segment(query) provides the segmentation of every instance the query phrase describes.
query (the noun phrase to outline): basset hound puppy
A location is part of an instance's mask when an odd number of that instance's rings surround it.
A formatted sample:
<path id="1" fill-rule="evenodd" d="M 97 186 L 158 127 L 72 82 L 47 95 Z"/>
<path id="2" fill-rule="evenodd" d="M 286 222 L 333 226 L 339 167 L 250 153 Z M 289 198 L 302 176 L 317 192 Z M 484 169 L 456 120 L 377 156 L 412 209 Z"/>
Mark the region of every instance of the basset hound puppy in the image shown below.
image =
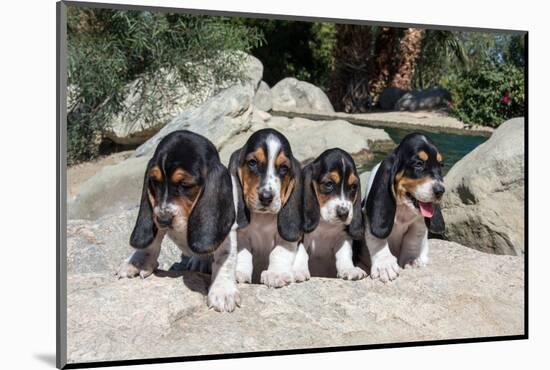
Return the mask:
<path id="1" fill-rule="evenodd" d="M 370 175 L 363 206 L 365 225 L 366 252 L 363 246 L 361 260 L 368 265 L 364 258 L 370 254 L 370 276 L 385 282 L 395 279 L 399 274 L 400 268 L 419 267 L 428 264 L 428 230 L 436 234 L 443 234 L 445 226 L 439 203 L 445 191 L 441 169 L 443 162 L 442 156 L 431 139 L 419 133 L 413 133 L 406 136 L 390 155 L 374 167 Z"/>
<path id="2" fill-rule="evenodd" d="M 349 280 L 357 280 L 366 277 L 366 272 L 353 264 L 352 240 L 362 240 L 364 232 L 363 216 L 361 208 L 361 197 L 360 182 L 353 158 L 346 152 L 340 149 L 328 149 L 311 163 L 304 167 L 303 171 L 304 201 L 303 207 L 304 215 L 304 233 L 303 241 L 300 245 L 294 268 L 297 272 L 320 277 L 337 277 Z"/>
<path id="3" fill-rule="evenodd" d="M 241 302 L 235 279 L 236 253 L 236 234 L 235 213 L 230 172 L 221 163 L 216 149 L 210 141 L 200 135 L 183 130 L 173 132 L 162 139 L 147 166 L 144 179 L 140 207 L 136 223 L 130 238 L 130 244 L 135 250 L 131 256 L 123 262 L 117 273 L 120 278 L 130 278 L 138 276 L 145 278 L 152 274 L 157 267 L 163 238 L 167 236 L 188 256 L 210 256 L 212 260 L 212 279 L 208 294 L 208 306 L 218 311 L 233 311 Z"/>
<path id="4" fill-rule="evenodd" d="M 263 129 L 253 133 L 243 147 L 232 154 L 229 167 L 233 181 L 237 213 L 238 228 L 237 233 L 238 255 L 236 278 L 239 283 L 260 282 L 270 287 L 281 287 L 295 281 L 301 281 L 303 277 L 295 277 L 292 269 L 298 246 L 298 242 L 302 236 L 302 187 L 300 163 L 293 157 L 289 141 L 279 132 L 272 129 Z"/>

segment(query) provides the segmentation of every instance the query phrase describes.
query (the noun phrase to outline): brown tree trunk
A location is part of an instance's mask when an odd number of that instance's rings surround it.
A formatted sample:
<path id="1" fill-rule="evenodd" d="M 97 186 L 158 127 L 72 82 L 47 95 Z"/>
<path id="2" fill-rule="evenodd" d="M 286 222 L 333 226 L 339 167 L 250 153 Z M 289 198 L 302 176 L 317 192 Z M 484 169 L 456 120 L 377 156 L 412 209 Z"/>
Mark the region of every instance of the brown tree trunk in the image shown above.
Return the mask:
<path id="1" fill-rule="evenodd" d="M 422 44 L 422 40 L 424 33 L 424 29 L 412 28 L 408 28 L 401 39 L 399 47 L 399 63 L 396 69 L 396 72 L 390 84 L 391 86 L 407 90 L 411 90 L 411 84 L 418 57 L 420 55 Z"/>
<path id="2" fill-rule="evenodd" d="M 369 94 L 367 73 L 367 69 L 371 47 L 371 27 L 367 26 L 349 25 L 336 24 L 337 36 L 336 45 L 334 50 L 335 64 L 334 70 L 332 74 L 329 90 L 329 96 L 335 110 L 351 113 L 367 111 L 369 106 Z"/>
<path id="3" fill-rule="evenodd" d="M 399 36 L 401 29 L 385 27 L 380 29 L 376 39 L 375 48 L 375 60 L 370 65 L 371 67 L 369 73 L 369 87 L 371 95 L 376 98 L 388 84 L 395 71 L 396 64 L 395 61 L 395 57 L 399 39 Z"/>

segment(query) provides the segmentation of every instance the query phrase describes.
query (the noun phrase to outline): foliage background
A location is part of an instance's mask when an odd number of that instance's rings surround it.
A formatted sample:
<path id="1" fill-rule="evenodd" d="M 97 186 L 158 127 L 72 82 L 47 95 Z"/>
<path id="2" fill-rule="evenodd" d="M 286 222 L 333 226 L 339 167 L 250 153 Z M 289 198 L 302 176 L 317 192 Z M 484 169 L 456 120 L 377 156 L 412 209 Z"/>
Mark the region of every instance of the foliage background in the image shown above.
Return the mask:
<path id="1" fill-rule="evenodd" d="M 153 77 L 161 70 L 171 71 L 191 87 L 200 83 L 198 66 L 207 64 L 216 81 L 242 78 L 241 60 L 230 51 L 249 51 L 263 41 L 261 34 L 253 27 L 240 25 L 229 18 L 139 11 L 120 11 L 91 9 L 69 6 L 68 11 L 68 160 L 70 164 L 98 156 L 101 139 L 101 130 L 113 115 L 121 110 L 127 84 L 139 76 L 146 77 L 141 89 L 152 88 L 146 85 L 159 84 L 153 88 L 170 92 L 168 81 L 161 82 Z M 150 104 L 149 119 L 155 119 L 155 106 Z"/>
<path id="2" fill-rule="evenodd" d="M 271 87 L 285 77 L 293 77 L 313 83 L 325 91 L 338 111 L 364 112 L 375 109 L 378 96 L 384 87 L 394 86 L 399 68 L 408 67 L 409 76 L 405 76 L 405 86 L 416 90 L 440 85 L 450 90 L 454 102 L 448 113 L 466 122 L 496 127 L 508 118 L 524 115 L 524 83 L 525 53 L 524 36 L 504 33 L 455 32 L 436 30 L 407 29 L 372 26 L 351 26 L 322 22 L 307 22 L 130 11 L 102 10 L 68 6 L 68 159 L 70 164 L 93 158 L 101 152 L 102 129 L 116 113 L 121 111 L 128 84 L 140 76 L 144 82 L 138 88 L 160 91 L 170 100 L 170 82 L 154 77 L 161 71 L 170 71 L 191 88 L 201 83 L 197 66 L 208 65 L 217 81 L 242 79 L 241 59 L 226 57 L 237 50 L 255 55 L 264 64 L 264 79 Z M 156 105 L 152 102 L 146 116 L 147 120 L 155 120 Z M 507 89 L 510 101 L 504 104 L 501 97 Z"/>

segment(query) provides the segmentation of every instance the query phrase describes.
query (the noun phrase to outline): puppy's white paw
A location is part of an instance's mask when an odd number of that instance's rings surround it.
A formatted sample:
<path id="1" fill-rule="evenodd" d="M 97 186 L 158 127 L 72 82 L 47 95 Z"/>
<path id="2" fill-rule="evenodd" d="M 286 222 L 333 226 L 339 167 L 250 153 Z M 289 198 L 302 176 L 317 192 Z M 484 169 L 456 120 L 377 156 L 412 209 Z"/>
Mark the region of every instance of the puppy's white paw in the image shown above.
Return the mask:
<path id="1" fill-rule="evenodd" d="M 293 282 L 293 274 L 289 272 L 285 271 L 274 271 L 266 270 L 261 273 L 261 283 L 269 287 L 278 288 L 285 286 Z"/>
<path id="2" fill-rule="evenodd" d="M 303 282 L 309 280 L 311 276 L 309 271 L 307 270 L 295 270 L 294 272 L 293 270 L 294 277 L 294 281 L 300 283 L 298 282 Z"/>
<path id="3" fill-rule="evenodd" d="M 371 268 L 371 273 L 370 275 L 372 279 L 378 279 L 385 283 L 394 280 L 399 276 L 400 268 L 395 257 L 392 255 L 390 256 L 382 256 L 377 258 L 373 264 Z"/>
<path id="4" fill-rule="evenodd" d="M 130 257 L 123 262 L 119 267 L 115 274 L 119 279 L 126 278 L 133 278 L 139 276 L 142 278 L 146 278 L 150 276 L 158 267 L 158 261 L 153 257 L 147 253 L 139 251 L 137 251 Z"/>
<path id="5" fill-rule="evenodd" d="M 408 269 L 424 267 L 427 265 L 427 261 L 425 259 L 418 257 L 420 258 L 411 259 L 403 263 L 404 269 Z"/>
<path id="6" fill-rule="evenodd" d="M 251 283 L 252 278 L 251 275 L 237 270 L 235 274 L 237 283 L 241 284 L 244 283 Z"/>
<path id="7" fill-rule="evenodd" d="M 209 308 L 212 308 L 216 311 L 221 312 L 230 312 L 234 311 L 236 307 L 240 307 L 241 299 L 239 291 L 235 283 L 227 282 L 221 282 L 223 283 L 213 284 L 210 288 L 208 294 L 207 302 Z"/>
<path id="8" fill-rule="evenodd" d="M 346 280 L 359 280 L 364 278 L 368 275 L 367 274 L 364 270 L 358 267 L 355 267 L 348 269 L 338 272 L 338 277 L 343 279 Z"/>

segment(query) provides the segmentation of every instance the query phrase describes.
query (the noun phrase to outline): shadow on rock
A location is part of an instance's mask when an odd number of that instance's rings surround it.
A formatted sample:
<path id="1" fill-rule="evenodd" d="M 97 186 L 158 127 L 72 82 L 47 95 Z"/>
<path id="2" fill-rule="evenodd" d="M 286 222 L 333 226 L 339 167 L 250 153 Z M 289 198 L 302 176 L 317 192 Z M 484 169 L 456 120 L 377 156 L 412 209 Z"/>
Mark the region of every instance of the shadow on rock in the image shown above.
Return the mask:
<path id="1" fill-rule="evenodd" d="M 154 273 L 155 276 L 163 278 L 181 278 L 185 286 L 192 291 L 200 293 L 206 296 L 208 292 L 208 288 L 210 284 L 211 275 L 198 272 L 182 271 L 176 271 L 156 270 Z"/>

